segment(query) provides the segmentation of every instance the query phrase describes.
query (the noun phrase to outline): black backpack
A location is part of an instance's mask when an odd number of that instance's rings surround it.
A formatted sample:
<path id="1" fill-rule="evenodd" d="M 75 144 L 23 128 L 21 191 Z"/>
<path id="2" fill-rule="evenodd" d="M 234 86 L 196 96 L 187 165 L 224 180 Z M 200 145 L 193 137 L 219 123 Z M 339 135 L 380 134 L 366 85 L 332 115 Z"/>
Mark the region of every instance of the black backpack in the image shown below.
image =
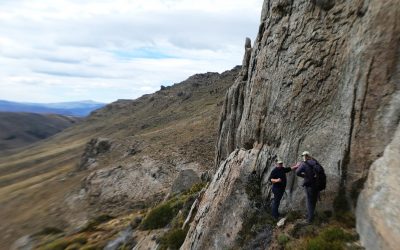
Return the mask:
<path id="1" fill-rule="evenodd" d="M 314 175 L 315 186 L 319 192 L 323 190 L 326 189 L 326 175 L 324 169 L 319 163 L 320 162 L 316 162 L 316 164 L 312 166 L 306 163 L 309 166 L 313 169 Z"/>

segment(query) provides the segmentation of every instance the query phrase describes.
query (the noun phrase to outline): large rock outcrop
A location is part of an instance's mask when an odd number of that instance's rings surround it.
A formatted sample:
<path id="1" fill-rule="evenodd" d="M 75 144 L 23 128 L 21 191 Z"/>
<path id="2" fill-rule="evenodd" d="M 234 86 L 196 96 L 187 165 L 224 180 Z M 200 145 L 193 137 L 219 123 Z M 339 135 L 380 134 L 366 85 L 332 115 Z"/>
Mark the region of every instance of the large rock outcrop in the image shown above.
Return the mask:
<path id="1" fill-rule="evenodd" d="M 358 200 L 356 212 L 357 218 L 357 228 L 360 234 L 362 240 L 367 249 L 398 249 L 400 245 L 400 216 L 400 204 L 399 199 L 400 187 L 399 183 L 400 177 L 400 125 L 393 140 L 386 148 L 382 157 L 375 161 L 371 167 L 368 179 L 364 189 L 361 193 Z"/>
<path id="2" fill-rule="evenodd" d="M 400 82 L 399 78 L 400 70 L 400 20 L 399 16 L 400 2 L 396 0 L 381 1 L 377 0 L 332 1 L 304 0 L 264 0 L 259 32 L 252 48 L 246 47 L 242 71 L 233 86 L 228 90 L 223 107 L 219 128 L 216 161 L 216 167 L 237 148 L 250 150 L 256 145 L 262 145 L 257 159 L 256 170 L 262 180 L 264 197 L 269 197 L 270 189 L 267 180 L 274 159 L 278 156 L 282 157 L 286 165 L 299 161 L 300 151 L 309 150 L 325 167 L 328 177 L 328 184 L 322 205 L 327 209 L 352 209 L 369 171 L 370 165 L 381 156 L 386 146 L 392 139 L 400 119 Z M 287 194 L 282 208 L 303 208 L 304 194 L 296 178 L 292 174 L 288 179 Z M 334 206 L 337 198 L 348 200 L 349 206 L 339 208 Z M 202 241 L 193 237 L 195 222 L 186 240 Z M 196 242 L 191 244 L 193 250 L 204 243 Z M 379 240 L 383 241 L 390 240 L 383 235 Z"/>
<path id="3" fill-rule="evenodd" d="M 255 169 L 257 156 L 260 149 L 254 149 L 250 151 L 240 150 L 234 151 L 221 165 L 216 173 L 207 190 L 203 196 L 197 213 L 194 219 L 195 225 L 190 228 L 188 235 L 181 249 L 230 249 L 235 245 L 235 241 L 242 227 L 244 215 L 251 209 L 249 196 L 246 192 L 246 187 L 249 176 Z"/>

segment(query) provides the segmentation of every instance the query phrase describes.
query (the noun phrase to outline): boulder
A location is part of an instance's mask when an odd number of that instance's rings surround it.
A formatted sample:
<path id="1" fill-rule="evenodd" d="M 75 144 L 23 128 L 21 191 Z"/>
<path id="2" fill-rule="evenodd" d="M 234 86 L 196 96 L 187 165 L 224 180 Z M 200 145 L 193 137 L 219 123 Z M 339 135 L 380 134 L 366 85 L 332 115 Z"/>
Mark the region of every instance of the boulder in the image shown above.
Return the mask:
<path id="1" fill-rule="evenodd" d="M 246 192 L 246 185 L 250 175 L 254 170 L 259 150 L 257 149 L 247 151 L 243 150 L 236 150 L 222 163 L 214 176 L 199 205 L 198 211 L 191 225 L 181 249 L 230 249 L 235 245 L 235 241 L 242 227 L 245 216 L 251 209 L 251 203 Z"/>
<path id="2" fill-rule="evenodd" d="M 202 182 L 201 181 L 201 180 L 196 172 L 192 169 L 185 169 L 180 171 L 180 172 L 172 184 L 171 189 L 171 193 L 173 194 L 180 193 L 189 189 L 195 184 Z"/>
<path id="3" fill-rule="evenodd" d="M 150 158 L 145 158 L 126 165 L 109 166 L 91 172 L 82 182 L 82 186 L 85 191 L 85 199 L 95 211 L 105 213 L 106 211 L 117 214 L 132 208 L 140 208 L 144 206 L 149 205 L 162 199 L 168 191 L 173 180 L 174 174 L 174 168 L 165 165 L 165 163 L 156 161 Z"/>
<path id="4" fill-rule="evenodd" d="M 107 152 L 111 149 L 112 143 L 110 139 L 104 138 L 95 138 L 90 140 L 87 144 L 78 166 L 78 170 L 84 170 L 94 166 L 96 163 L 96 159 L 98 156 Z"/>

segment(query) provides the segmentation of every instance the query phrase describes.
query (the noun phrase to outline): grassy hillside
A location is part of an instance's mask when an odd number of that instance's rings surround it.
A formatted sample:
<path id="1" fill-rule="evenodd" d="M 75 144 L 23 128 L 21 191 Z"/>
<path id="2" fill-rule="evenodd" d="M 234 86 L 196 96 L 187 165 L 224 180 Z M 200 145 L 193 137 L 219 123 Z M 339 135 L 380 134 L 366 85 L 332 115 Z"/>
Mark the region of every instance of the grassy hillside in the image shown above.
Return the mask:
<path id="1" fill-rule="evenodd" d="M 25 146 L 38 141 L 49 137 L 80 121 L 80 118 L 70 117 L 59 115 L 49 115 L 29 113 L 0 112 L 0 152 L 7 150 Z"/>
<path id="2" fill-rule="evenodd" d="M 39 230 L 46 226 L 68 227 L 62 205 L 67 195 L 80 188 L 83 178 L 87 177 L 92 170 L 76 171 L 81 156 L 87 142 L 92 138 L 103 137 L 112 139 L 116 149 L 108 154 L 99 161 L 99 167 L 115 164 L 123 164 L 135 161 L 138 157 L 147 156 L 164 162 L 166 166 L 178 160 L 196 163 L 200 169 L 206 170 L 212 167 L 218 119 L 223 98 L 227 89 L 234 81 L 240 68 L 236 68 L 221 74 L 211 73 L 194 75 L 183 82 L 163 89 L 153 94 L 144 96 L 135 100 L 120 100 L 96 111 L 84 121 L 57 134 L 49 139 L 33 145 L 13 154 L 0 156 L 0 215 L 1 225 L 0 246 L 8 246 L 19 237 Z M 133 156 L 125 157 L 121 155 L 135 144 L 140 144 L 140 151 Z"/>

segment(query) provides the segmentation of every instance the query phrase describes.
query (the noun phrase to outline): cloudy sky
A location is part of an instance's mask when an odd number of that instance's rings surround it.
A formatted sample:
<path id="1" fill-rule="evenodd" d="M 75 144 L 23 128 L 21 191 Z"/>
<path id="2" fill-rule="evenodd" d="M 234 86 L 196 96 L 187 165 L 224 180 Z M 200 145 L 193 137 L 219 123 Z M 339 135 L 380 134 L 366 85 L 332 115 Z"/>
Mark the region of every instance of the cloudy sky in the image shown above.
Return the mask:
<path id="1" fill-rule="evenodd" d="M 55 102 L 81 100 L 90 100 L 109 102 L 119 99 L 132 99 L 159 89 L 160 85 L 170 85 L 183 80 L 193 74 L 210 71 L 221 72 L 241 63 L 245 37 L 254 38 L 258 29 L 262 0 L 74 0 L 0 0 L 0 99 L 16 101 L 35 102 Z"/>

